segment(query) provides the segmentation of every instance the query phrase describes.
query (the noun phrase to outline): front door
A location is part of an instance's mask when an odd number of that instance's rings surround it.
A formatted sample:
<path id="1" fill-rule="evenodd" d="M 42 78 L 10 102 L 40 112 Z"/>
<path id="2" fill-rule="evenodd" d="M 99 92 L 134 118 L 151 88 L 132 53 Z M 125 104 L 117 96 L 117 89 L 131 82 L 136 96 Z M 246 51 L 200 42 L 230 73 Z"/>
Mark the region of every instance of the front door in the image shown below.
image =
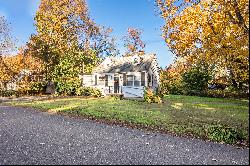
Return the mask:
<path id="1" fill-rule="evenodd" d="M 114 93 L 119 93 L 119 77 L 114 77 Z"/>

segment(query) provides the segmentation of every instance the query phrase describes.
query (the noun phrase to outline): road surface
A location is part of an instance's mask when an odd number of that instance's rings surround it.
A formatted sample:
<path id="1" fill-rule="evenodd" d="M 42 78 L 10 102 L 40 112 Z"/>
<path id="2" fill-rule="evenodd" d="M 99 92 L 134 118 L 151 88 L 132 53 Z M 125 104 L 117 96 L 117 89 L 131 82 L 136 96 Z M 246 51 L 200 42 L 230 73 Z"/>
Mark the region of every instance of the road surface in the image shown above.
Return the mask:
<path id="1" fill-rule="evenodd" d="M 0 106 L 0 165 L 11 164 L 71 164 L 110 164 L 114 165 L 129 164 L 138 164 L 142 165 L 155 164 L 220 164 L 242 164 L 249 164 L 249 148 L 242 149 L 228 145 L 224 145 L 195 139 L 175 137 L 169 135 L 116 126 L 109 125 L 88 120 L 74 118 L 37 111 L 30 109 L 18 108 L 6 106 Z"/>

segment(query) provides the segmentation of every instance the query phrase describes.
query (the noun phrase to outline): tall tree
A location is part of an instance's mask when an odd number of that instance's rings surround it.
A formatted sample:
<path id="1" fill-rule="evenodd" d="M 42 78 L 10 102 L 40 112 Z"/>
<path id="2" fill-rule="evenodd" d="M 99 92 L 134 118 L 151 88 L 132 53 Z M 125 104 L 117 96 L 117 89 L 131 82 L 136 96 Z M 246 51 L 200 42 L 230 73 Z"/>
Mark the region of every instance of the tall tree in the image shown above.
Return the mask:
<path id="1" fill-rule="evenodd" d="M 41 38 L 49 44 L 56 44 L 58 51 L 62 51 L 64 52 L 74 46 L 75 42 L 78 43 L 83 42 L 81 43 L 87 44 L 89 38 L 98 32 L 98 28 L 93 21 L 89 18 L 88 13 L 88 9 L 85 0 L 63 0 L 59 1 L 55 0 L 42 0 L 38 10 L 35 18 L 37 30 L 40 38 Z"/>
<path id="2" fill-rule="evenodd" d="M 0 82 L 3 81 L 9 81 L 14 78 L 15 78 L 23 71 L 32 71 L 37 73 L 41 72 L 42 66 L 41 61 L 38 60 L 40 59 L 35 58 L 32 56 L 26 53 L 24 48 L 19 48 L 18 52 L 16 55 L 8 56 L 3 56 L 2 59 L 2 63 L 0 63 Z"/>
<path id="3" fill-rule="evenodd" d="M 5 17 L 0 15 L 0 81 L 4 81 L 9 80 L 9 78 L 16 74 L 11 68 L 11 66 L 10 64 L 5 62 L 5 56 L 9 56 L 10 54 L 14 49 L 14 40 L 12 35 L 11 34 L 11 30 L 9 24 L 5 18 Z"/>
<path id="4" fill-rule="evenodd" d="M 4 16 L 1 16 L 0 14 L 0 59 L 2 55 L 5 55 L 10 53 L 10 51 L 12 51 L 14 47 L 13 37 L 11 35 L 10 27 L 7 21 Z"/>
<path id="5" fill-rule="evenodd" d="M 99 33 L 92 37 L 93 42 L 91 48 L 96 51 L 97 56 L 101 58 L 102 59 L 107 56 L 115 56 L 119 54 L 119 49 L 118 51 L 116 46 L 115 39 L 115 38 L 111 36 L 111 34 L 113 31 L 113 29 L 111 28 L 106 28 L 103 26 L 99 26 Z"/>
<path id="6" fill-rule="evenodd" d="M 145 42 L 143 42 L 141 38 L 142 30 L 135 28 L 129 27 L 131 28 L 128 28 L 127 34 L 123 39 L 125 44 L 124 45 L 127 49 L 126 56 L 132 55 L 132 54 L 136 52 L 143 51 L 145 47 Z"/>
<path id="7" fill-rule="evenodd" d="M 84 0 L 63 0 L 59 1 L 55 0 L 42 0 L 38 10 L 36 14 L 35 20 L 35 24 L 37 29 L 38 34 L 31 37 L 30 48 L 34 47 L 32 50 L 38 52 L 35 55 L 42 59 L 46 64 L 47 78 L 50 79 L 53 77 L 53 70 L 59 70 L 54 68 L 60 67 L 60 62 L 66 59 L 72 62 L 70 63 L 72 68 L 80 70 L 80 64 L 85 62 L 86 57 L 95 61 L 96 57 L 88 57 L 94 54 L 89 54 L 91 47 L 90 45 L 91 43 L 90 39 L 94 36 L 99 33 L 99 27 L 89 18 L 87 5 Z"/>
<path id="8" fill-rule="evenodd" d="M 102 27 L 98 25 L 89 17 L 88 8 L 85 0 L 63 0 L 59 1 L 55 0 L 42 0 L 36 15 L 35 20 L 38 34 L 31 37 L 30 44 L 30 48 L 37 53 L 35 56 L 41 57 L 46 64 L 46 69 L 47 73 L 52 73 L 60 62 L 66 59 L 71 62 L 71 67 L 80 72 L 84 67 L 88 72 L 91 66 L 96 65 L 103 56 L 107 56 L 111 54 L 115 54 L 116 48 L 115 49 L 114 39 L 110 37 L 111 29 Z M 52 77 L 52 75 L 48 74 L 48 78 Z"/>
<path id="9" fill-rule="evenodd" d="M 59 53 L 55 52 L 50 46 L 52 46 L 47 43 L 40 38 L 39 35 L 31 35 L 30 39 L 29 40 L 26 45 L 25 52 L 26 55 L 30 55 L 36 58 L 40 59 L 43 64 L 42 68 L 44 71 L 46 80 L 49 80 L 51 77 L 52 71 L 53 71 L 55 66 L 59 63 Z"/>
<path id="10" fill-rule="evenodd" d="M 249 45 L 249 1 L 245 0 L 219 0 L 215 1 L 209 0 L 156 0 L 162 16 L 165 19 L 166 23 L 162 30 L 163 30 L 163 36 L 168 46 L 174 54 L 180 57 L 188 56 L 193 63 L 205 61 L 205 62 L 218 68 L 227 68 L 229 77 L 233 86 L 237 88 L 242 88 L 243 83 L 248 84 L 249 76 Z"/>

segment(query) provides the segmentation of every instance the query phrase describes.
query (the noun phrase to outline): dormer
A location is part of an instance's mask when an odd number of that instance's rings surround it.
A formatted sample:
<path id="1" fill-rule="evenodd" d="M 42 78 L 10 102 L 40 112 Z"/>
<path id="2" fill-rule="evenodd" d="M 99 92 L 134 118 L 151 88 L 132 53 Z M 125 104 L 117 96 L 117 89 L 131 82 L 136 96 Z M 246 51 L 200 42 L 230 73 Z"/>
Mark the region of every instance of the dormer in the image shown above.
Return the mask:
<path id="1" fill-rule="evenodd" d="M 132 57 L 132 61 L 134 65 L 139 65 L 140 64 L 142 60 L 141 57 L 140 57 L 137 55 L 136 55 Z"/>
<path id="2" fill-rule="evenodd" d="M 112 61 L 110 57 L 108 57 L 103 61 L 103 65 L 106 66 L 111 66 L 112 65 Z"/>

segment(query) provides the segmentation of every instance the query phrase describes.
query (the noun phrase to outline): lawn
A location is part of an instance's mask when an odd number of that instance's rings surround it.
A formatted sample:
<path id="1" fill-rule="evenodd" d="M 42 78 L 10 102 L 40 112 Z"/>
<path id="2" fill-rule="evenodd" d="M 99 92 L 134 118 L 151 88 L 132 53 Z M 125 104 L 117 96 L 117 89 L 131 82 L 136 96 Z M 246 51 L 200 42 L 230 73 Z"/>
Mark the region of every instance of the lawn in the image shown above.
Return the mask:
<path id="1" fill-rule="evenodd" d="M 232 144 L 248 146 L 249 126 L 249 100 L 212 98 L 191 96 L 170 95 L 164 97 L 162 104 L 149 104 L 142 101 L 130 100 L 120 100 L 113 98 L 67 98 L 28 102 L 12 102 L 8 104 L 16 106 L 23 106 L 36 108 L 54 113 L 59 113 L 82 116 L 86 118 L 105 120 L 105 122 L 110 123 L 125 124 L 129 126 L 144 128 L 170 133 L 177 135 L 188 136 Z"/>

